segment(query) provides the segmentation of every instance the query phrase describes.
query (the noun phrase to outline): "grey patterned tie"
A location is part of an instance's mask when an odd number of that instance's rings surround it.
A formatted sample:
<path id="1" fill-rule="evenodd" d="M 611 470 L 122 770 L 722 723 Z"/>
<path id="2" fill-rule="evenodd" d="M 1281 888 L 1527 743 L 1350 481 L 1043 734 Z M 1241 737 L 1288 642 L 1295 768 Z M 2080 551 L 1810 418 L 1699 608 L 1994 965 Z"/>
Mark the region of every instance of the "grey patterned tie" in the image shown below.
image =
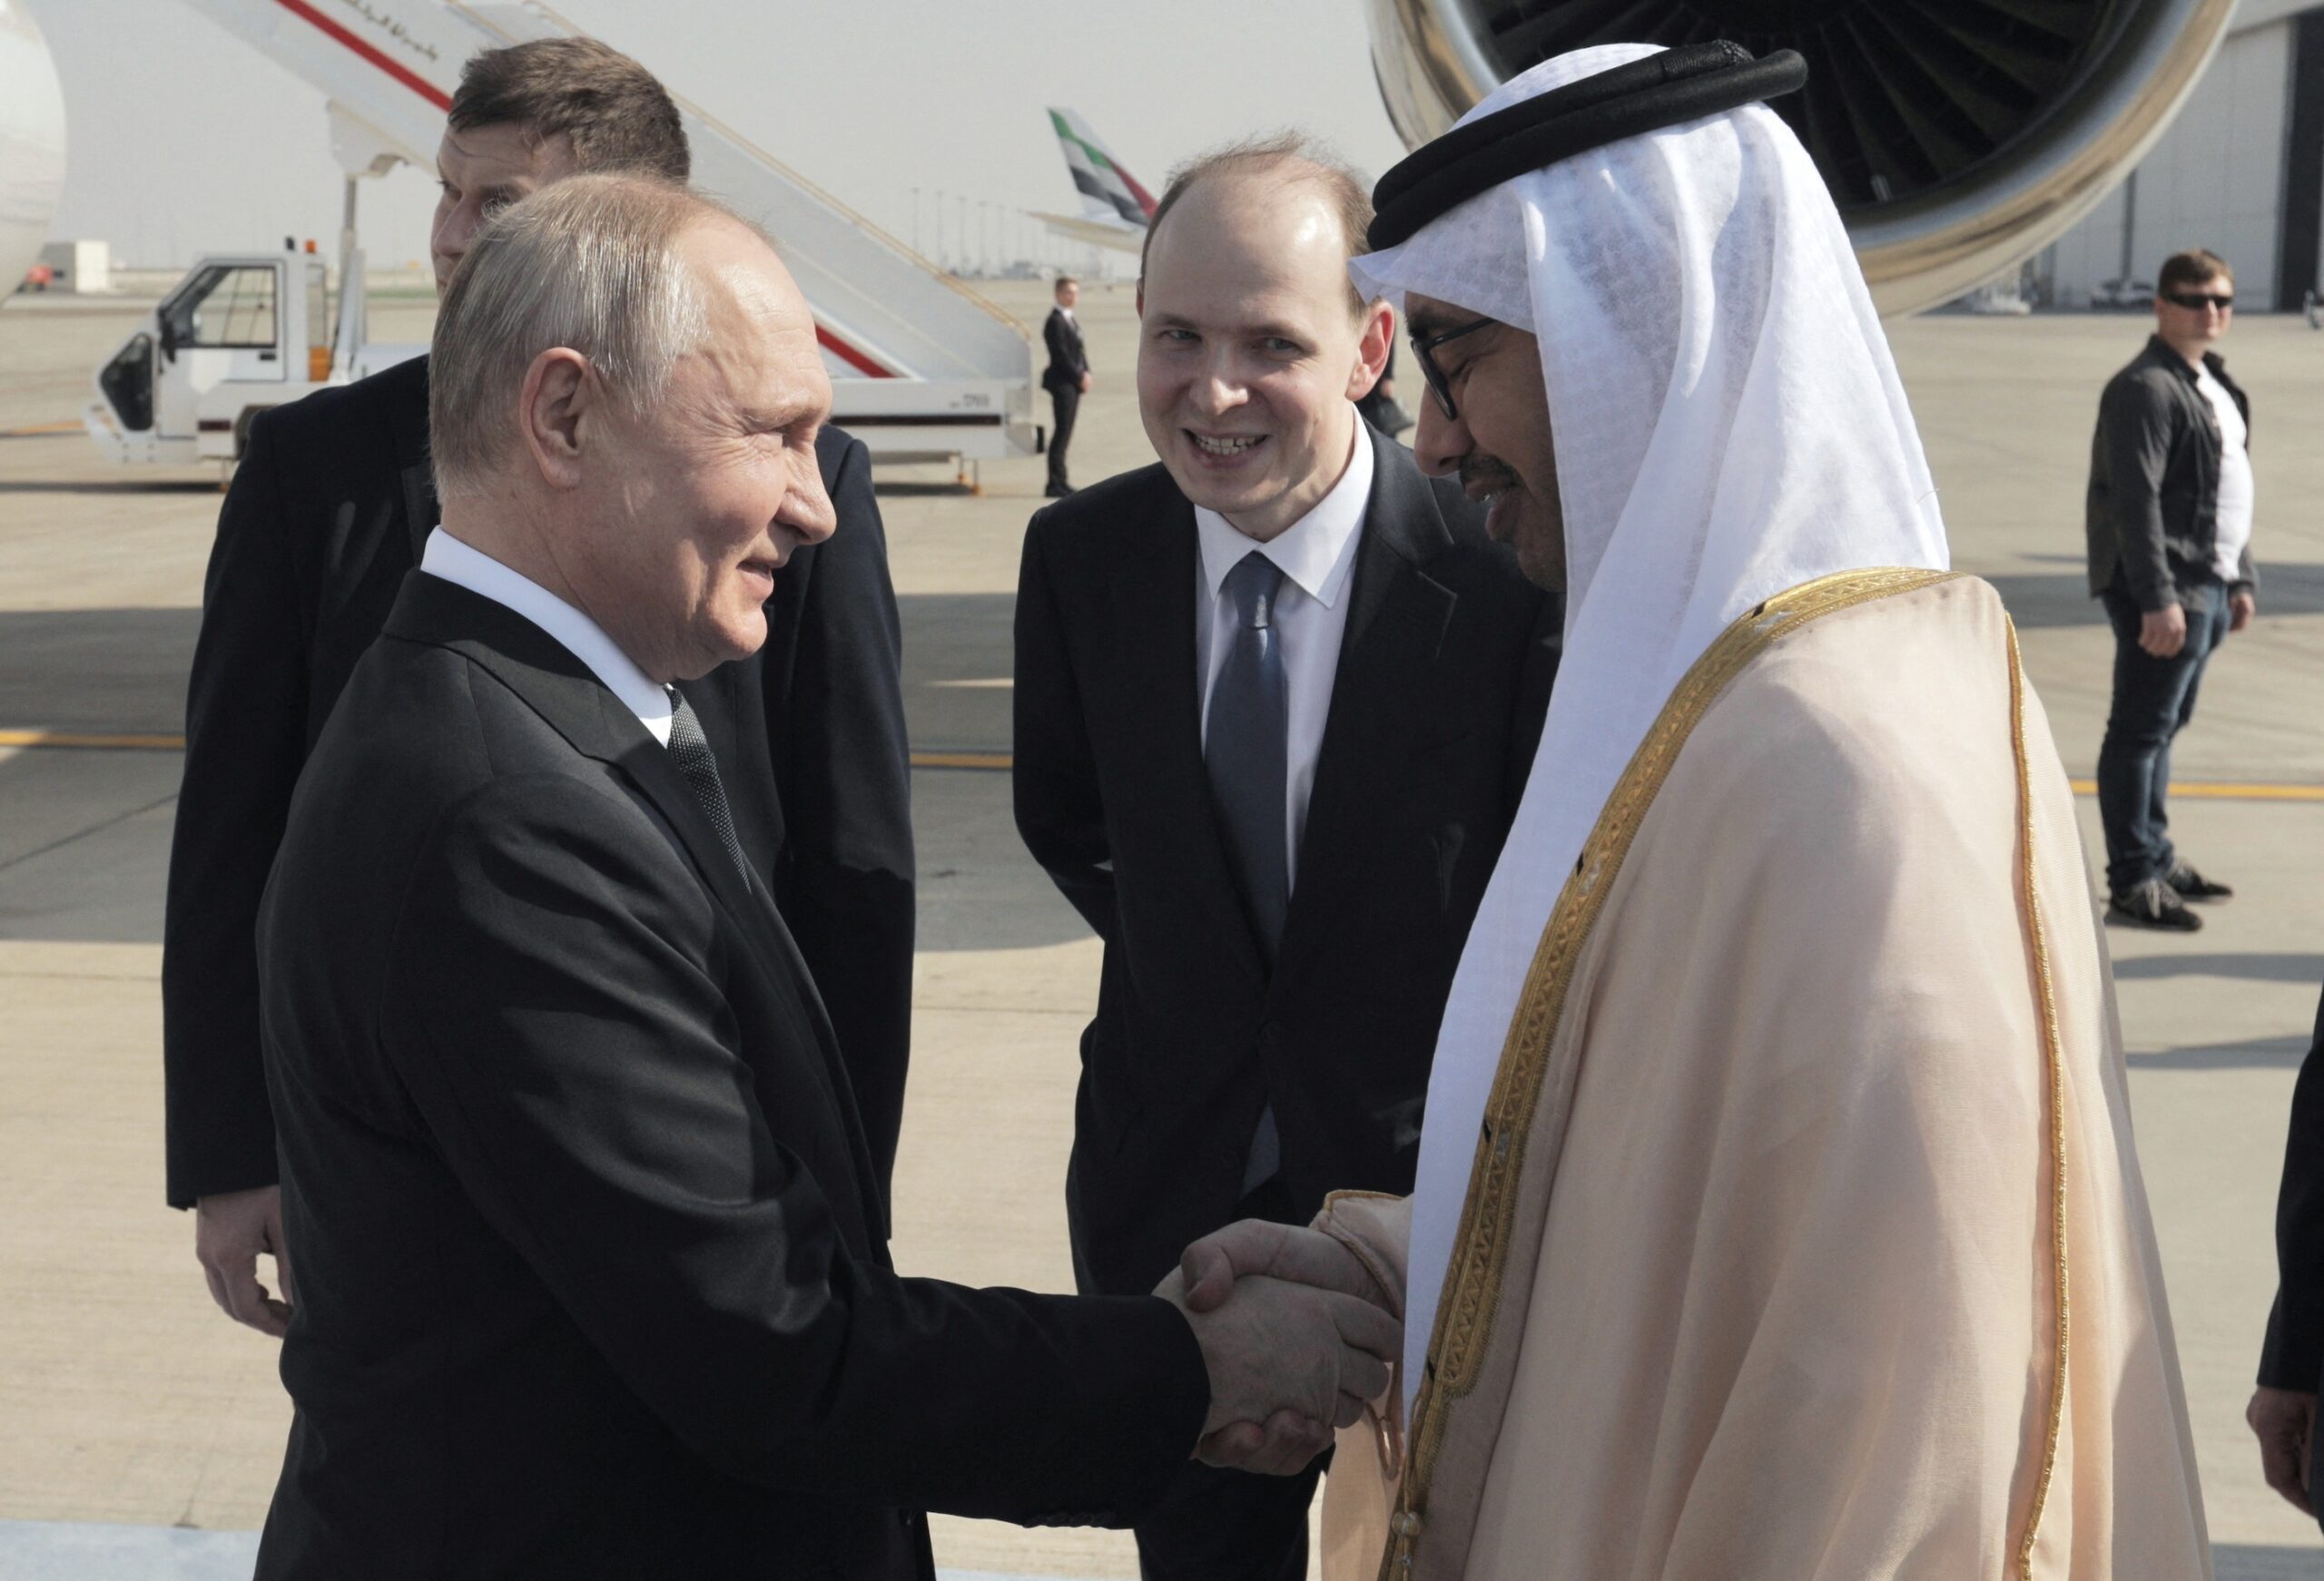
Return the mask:
<path id="1" fill-rule="evenodd" d="M 1270 967 L 1284 930 L 1290 893 L 1286 842 L 1287 684 L 1280 637 L 1274 622 L 1275 604 L 1285 576 L 1279 566 L 1255 549 L 1232 568 L 1223 584 L 1233 604 L 1235 624 L 1229 651 L 1211 690 L 1205 739 L 1205 761 L 1233 868 Z M 1263 1112 L 1251 1144 L 1242 1188 L 1245 1195 L 1276 1174 L 1280 1163 L 1279 1135 L 1271 1105 Z"/>
<path id="2" fill-rule="evenodd" d="M 714 759 L 697 717 L 682 692 L 674 686 L 665 687 L 673 709 L 668 749 L 673 761 L 748 888 L 750 881 L 749 869 L 739 844 Z"/>

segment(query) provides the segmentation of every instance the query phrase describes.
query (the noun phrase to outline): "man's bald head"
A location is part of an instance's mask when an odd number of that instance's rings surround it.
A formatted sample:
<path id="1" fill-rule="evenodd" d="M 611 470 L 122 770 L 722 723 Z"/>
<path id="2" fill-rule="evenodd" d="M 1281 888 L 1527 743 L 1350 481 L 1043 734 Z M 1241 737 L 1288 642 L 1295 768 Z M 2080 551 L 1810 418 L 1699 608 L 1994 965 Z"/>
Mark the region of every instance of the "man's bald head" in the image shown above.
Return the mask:
<path id="1" fill-rule="evenodd" d="M 1156 241 L 1169 217 L 1193 190 L 1205 185 L 1233 184 L 1258 193 L 1292 188 L 1310 190 L 1318 197 L 1337 225 L 1346 257 L 1353 258 L 1364 250 L 1364 238 L 1374 213 L 1364 179 L 1335 156 L 1326 146 L 1299 132 L 1285 132 L 1234 142 L 1202 155 L 1174 170 L 1150 223 L 1141 250 L 1141 284 L 1147 273 Z M 1361 314 L 1366 303 L 1351 285 L 1347 292 L 1350 312 Z"/>
<path id="2" fill-rule="evenodd" d="M 1360 188 L 1342 167 L 1318 162 L 1303 143 L 1280 141 L 1226 150 L 1177 173 L 1148 236 L 1139 288 L 1140 342 L 1137 376 L 1141 417 L 1157 453 L 1188 498 L 1260 542 L 1289 528 L 1326 496 L 1343 475 L 1363 434 L 1352 402 L 1371 390 L 1387 358 L 1393 318 L 1384 303 L 1364 303 L 1353 294 L 1346 264 L 1368 209 Z"/>

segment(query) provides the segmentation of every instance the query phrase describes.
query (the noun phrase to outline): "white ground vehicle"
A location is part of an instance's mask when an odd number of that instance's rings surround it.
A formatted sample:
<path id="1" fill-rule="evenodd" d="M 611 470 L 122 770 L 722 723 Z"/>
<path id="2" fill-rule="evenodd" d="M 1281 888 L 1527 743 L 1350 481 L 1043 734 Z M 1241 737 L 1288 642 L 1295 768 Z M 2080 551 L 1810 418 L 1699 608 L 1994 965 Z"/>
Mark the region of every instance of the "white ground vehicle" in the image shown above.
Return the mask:
<path id="1" fill-rule="evenodd" d="M 272 253 L 203 257 L 98 371 L 97 394 L 84 410 L 84 424 L 110 461 L 173 465 L 239 459 L 256 413 L 331 384 L 367 375 L 428 349 L 422 345 L 364 345 L 359 252 L 355 254 L 357 289 L 334 315 L 322 260 L 287 243 Z"/>
<path id="2" fill-rule="evenodd" d="M 321 260 L 303 252 L 205 257 L 100 370 L 84 420 L 105 454 L 121 462 L 233 461 L 255 412 L 387 366 L 424 348 L 368 348 L 355 214 L 359 181 L 407 161 L 431 172 L 453 86 L 467 58 L 483 48 L 579 31 L 541 4 L 401 0 L 391 10 L 359 0 L 186 0 L 330 97 L 330 142 L 348 180 L 339 272 L 346 286 L 335 314 L 325 297 Z M 876 461 L 977 459 L 1037 452 L 1033 352 L 1028 329 L 694 105 L 679 98 L 697 182 L 775 235 L 812 312 L 834 392 L 834 420 L 865 443 Z"/>

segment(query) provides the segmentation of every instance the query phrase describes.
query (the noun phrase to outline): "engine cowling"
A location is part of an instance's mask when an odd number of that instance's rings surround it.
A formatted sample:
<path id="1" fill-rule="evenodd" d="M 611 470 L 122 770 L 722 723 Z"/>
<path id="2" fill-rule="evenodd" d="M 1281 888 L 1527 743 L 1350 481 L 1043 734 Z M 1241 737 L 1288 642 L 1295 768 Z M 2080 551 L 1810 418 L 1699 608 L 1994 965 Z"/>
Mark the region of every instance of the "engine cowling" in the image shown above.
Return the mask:
<path id="1" fill-rule="evenodd" d="M 1374 64 L 1390 117 L 1408 147 L 1437 136 L 1494 86 L 1545 59 L 1587 45 L 1627 42 L 1676 45 L 1727 37 L 1758 53 L 1792 47 L 1810 64 L 1806 90 L 1774 102 L 1828 182 L 1881 311 L 1904 314 L 1955 298 L 2029 258 L 2086 213 L 2127 174 L 2167 127 L 2226 33 L 2234 0 L 1370 0 Z"/>
<path id="2" fill-rule="evenodd" d="M 37 258 L 61 200 L 65 174 L 64 107 L 61 86 L 44 40 L 22 0 L 0 0 L 0 300 L 15 290 Z"/>

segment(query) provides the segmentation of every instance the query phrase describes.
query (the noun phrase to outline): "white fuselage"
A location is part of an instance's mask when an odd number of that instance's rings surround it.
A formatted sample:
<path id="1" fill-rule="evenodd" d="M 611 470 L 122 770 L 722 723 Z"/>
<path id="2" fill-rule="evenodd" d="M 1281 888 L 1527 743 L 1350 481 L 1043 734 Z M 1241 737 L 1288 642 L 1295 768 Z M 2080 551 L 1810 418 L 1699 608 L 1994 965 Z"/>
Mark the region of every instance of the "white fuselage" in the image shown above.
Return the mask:
<path id="1" fill-rule="evenodd" d="M 63 193 L 66 152 L 64 107 L 61 85 L 44 40 L 22 0 L 0 0 L 0 299 L 15 290 L 41 251 Z"/>

